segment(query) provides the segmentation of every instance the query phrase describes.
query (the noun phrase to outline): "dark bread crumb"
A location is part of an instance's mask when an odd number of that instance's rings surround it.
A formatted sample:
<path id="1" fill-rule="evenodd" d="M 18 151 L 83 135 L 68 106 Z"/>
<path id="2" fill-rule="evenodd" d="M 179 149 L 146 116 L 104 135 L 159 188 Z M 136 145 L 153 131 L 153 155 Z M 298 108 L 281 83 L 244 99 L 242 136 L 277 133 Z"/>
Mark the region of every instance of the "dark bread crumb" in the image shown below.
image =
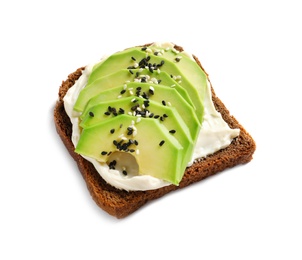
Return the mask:
<path id="1" fill-rule="evenodd" d="M 138 209 L 149 201 L 159 198 L 172 191 L 182 188 L 199 181 L 207 177 L 240 164 L 245 164 L 252 160 L 253 154 L 256 148 L 256 144 L 249 134 L 237 121 L 229 112 L 222 102 L 216 95 L 212 87 L 212 98 L 216 108 L 222 115 L 223 119 L 228 123 L 231 128 L 240 128 L 240 135 L 232 141 L 228 147 L 195 162 L 192 166 L 187 168 L 182 180 L 178 186 L 172 185 L 154 190 L 144 191 L 130 191 L 120 190 L 106 183 L 98 173 L 92 164 L 79 155 L 74 152 L 74 147 L 71 140 L 72 126 L 69 118 L 64 109 L 63 98 L 69 88 L 73 86 L 75 82 L 81 75 L 83 67 L 70 74 L 66 80 L 62 82 L 59 90 L 58 97 L 54 110 L 54 120 L 57 131 L 70 154 L 78 164 L 78 167 L 86 183 L 88 189 L 92 197 L 99 207 L 100 207 L 108 213 L 118 218 L 124 218 Z M 176 50 L 183 51 L 182 47 L 175 45 Z M 194 56 L 197 63 L 203 69 L 198 59 Z"/>

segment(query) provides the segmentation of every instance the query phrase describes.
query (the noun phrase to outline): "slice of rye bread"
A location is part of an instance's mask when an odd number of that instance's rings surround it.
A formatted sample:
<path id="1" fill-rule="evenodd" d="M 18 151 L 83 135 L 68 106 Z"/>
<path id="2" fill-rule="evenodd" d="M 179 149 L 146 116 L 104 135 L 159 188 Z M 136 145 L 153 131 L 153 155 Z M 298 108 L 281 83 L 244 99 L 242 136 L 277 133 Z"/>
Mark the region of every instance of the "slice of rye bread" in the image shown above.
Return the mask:
<path id="1" fill-rule="evenodd" d="M 124 218 L 138 209 L 149 201 L 159 198 L 172 191 L 183 188 L 191 184 L 199 181 L 209 176 L 240 164 L 244 164 L 252 160 L 253 154 L 256 148 L 256 144 L 249 134 L 229 112 L 225 106 L 216 95 L 212 87 L 212 98 L 216 108 L 222 115 L 223 118 L 231 128 L 240 128 L 240 135 L 234 139 L 228 147 L 197 161 L 191 166 L 187 168 L 179 186 L 171 185 L 154 190 L 142 191 L 127 191 L 118 189 L 105 182 L 98 172 L 95 169 L 93 165 L 78 154 L 74 152 L 75 148 L 71 140 L 72 130 L 72 126 L 69 118 L 64 109 L 63 98 L 70 87 L 72 87 L 77 79 L 81 76 L 82 70 L 86 67 L 82 67 L 71 73 L 65 81 L 63 81 L 58 94 L 59 96 L 54 109 L 54 118 L 56 129 L 58 133 L 69 152 L 76 162 L 81 173 L 87 185 L 89 192 L 99 207 L 117 218 Z M 197 57 L 192 55 L 201 68 L 203 69 Z M 183 51 L 182 47 L 175 45 L 176 50 Z M 148 46 L 149 44 L 143 45 Z"/>

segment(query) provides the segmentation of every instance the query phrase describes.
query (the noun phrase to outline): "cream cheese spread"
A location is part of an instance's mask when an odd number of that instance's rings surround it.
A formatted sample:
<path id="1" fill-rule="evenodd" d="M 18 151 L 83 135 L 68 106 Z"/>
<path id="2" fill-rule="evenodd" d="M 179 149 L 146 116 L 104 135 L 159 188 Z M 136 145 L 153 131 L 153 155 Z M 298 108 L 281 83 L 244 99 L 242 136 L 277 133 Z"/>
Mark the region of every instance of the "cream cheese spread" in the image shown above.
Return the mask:
<path id="1" fill-rule="evenodd" d="M 204 102 L 204 117 L 201 129 L 195 146 L 192 160 L 189 162 L 188 166 L 192 165 L 196 159 L 205 157 L 218 151 L 229 146 L 233 139 L 239 135 L 240 129 L 231 129 L 223 119 L 220 113 L 217 112 L 212 101 L 210 82 L 207 82 L 207 89 Z M 172 184 L 168 182 L 148 175 L 137 175 L 129 174 L 125 176 L 118 170 L 109 169 L 109 166 L 105 163 L 101 163 L 94 159 L 84 156 L 83 157 L 92 163 L 98 172 L 106 182 L 119 189 L 129 190 L 149 190 L 156 189 Z M 74 105 L 80 92 L 86 85 L 90 74 L 93 68 L 94 64 L 92 64 L 85 67 L 80 78 L 75 83 L 67 92 L 64 98 L 64 104 L 65 110 L 71 121 L 72 125 L 72 142 L 76 148 L 80 135 L 79 119 L 80 113 L 73 110 Z M 174 45 L 170 43 L 155 43 L 156 46 L 167 48 L 173 47 Z M 189 57 L 193 59 L 192 55 L 188 53 L 184 53 Z"/>

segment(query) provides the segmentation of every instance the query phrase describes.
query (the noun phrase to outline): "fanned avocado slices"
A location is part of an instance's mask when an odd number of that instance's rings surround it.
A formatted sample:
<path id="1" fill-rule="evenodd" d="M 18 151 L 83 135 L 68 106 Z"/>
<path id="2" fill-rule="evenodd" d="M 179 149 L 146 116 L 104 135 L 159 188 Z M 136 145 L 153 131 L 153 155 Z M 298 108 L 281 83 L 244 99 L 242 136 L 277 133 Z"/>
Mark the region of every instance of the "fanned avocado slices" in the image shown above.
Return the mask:
<path id="1" fill-rule="evenodd" d="M 181 180 L 188 163 L 192 158 L 194 148 L 201 126 L 203 118 L 203 100 L 207 86 L 206 76 L 197 63 L 184 54 L 178 52 L 174 49 L 167 49 L 151 46 L 149 47 L 137 47 L 113 54 L 103 61 L 95 65 L 88 79 L 87 85 L 81 91 L 75 104 L 74 110 L 81 113 L 80 120 L 81 134 L 75 151 L 80 154 L 91 157 L 108 166 L 112 170 L 118 170 L 126 177 L 137 175 L 149 175 L 178 185 Z"/>

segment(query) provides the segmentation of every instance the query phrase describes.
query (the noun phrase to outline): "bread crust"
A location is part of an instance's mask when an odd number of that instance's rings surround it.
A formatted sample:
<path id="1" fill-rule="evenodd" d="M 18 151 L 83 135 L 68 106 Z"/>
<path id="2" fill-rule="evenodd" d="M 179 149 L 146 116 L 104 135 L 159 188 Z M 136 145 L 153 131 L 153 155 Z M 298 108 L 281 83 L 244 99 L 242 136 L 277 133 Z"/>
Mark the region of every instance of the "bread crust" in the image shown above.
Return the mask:
<path id="1" fill-rule="evenodd" d="M 72 125 L 68 116 L 65 111 L 64 107 L 63 98 L 68 90 L 82 74 L 82 72 L 85 67 L 81 67 L 69 75 L 67 79 L 63 81 L 59 89 L 58 98 L 54 110 L 54 120 L 57 131 L 68 151 L 76 162 L 81 173 L 86 183 L 88 189 L 92 197 L 98 206 L 111 215 L 117 218 L 123 218 L 129 215 L 150 201 L 159 198 L 172 191 L 180 189 L 224 170 L 240 164 L 245 164 L 252 160 L 256 145 L 253 139 L 250 135 L 229 112 L 225 106 L 216 95 L 213 88 L 211 86 L 212 95 L 212 99 L 217 110 L 228 124 L 232 128 L 239 128 L 241 133 L 237 136 L 228 147 L 197 161 L 191 166 L 187 168 L 182 180 L 178 186 L 172 185 L 153 190 L 141 191 L 127 191 L 118 189 L 105 182 L 103 178 L 99 174 L 91 163 L 78 154 L 74 152 L 74 146 L 71 140 L 72 130 Z M 197 57 L 193 56 L 196 61 L 203 70 L 200 62 Z M 182 47 L 175 45 L 175 48 L 182 51 Z M 148 46 L 149 44 L 143 45 Z"/>

